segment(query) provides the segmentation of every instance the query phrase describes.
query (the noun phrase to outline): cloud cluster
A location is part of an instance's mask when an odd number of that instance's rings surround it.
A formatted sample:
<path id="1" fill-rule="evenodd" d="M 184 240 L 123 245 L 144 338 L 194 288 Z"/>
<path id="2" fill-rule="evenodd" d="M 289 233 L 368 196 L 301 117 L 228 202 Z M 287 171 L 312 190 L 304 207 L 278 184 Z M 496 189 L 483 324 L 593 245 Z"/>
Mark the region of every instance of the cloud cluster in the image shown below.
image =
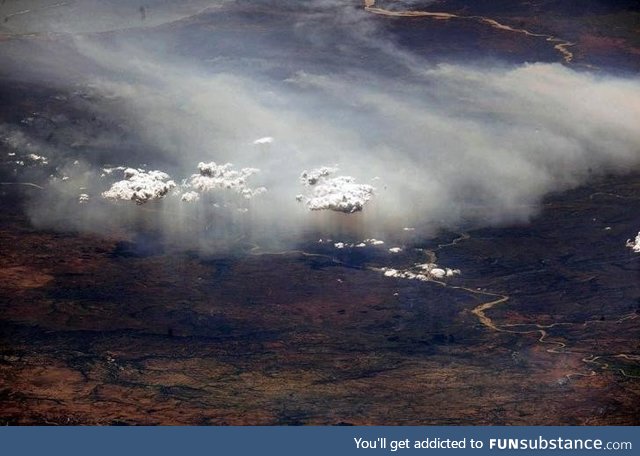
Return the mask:
<path id="1" fill-rule="evenodd" d="M 189 182 L 189 186 L 201 193 L 210 193 L 219 190 L 230 190 L 240 195 L 246 199 L 250 199 L 266 191 L 265 187 L 252 188 L 248 186 L 247 179 L 259 171 L 257 168 L 245 168 L 238 170 L 234 170 L 232 164 L 228 163 L 219 165 L 214 162 L 206 163 L 200 162 L 197 166 L 199 173 L 192 175 Z M 186 199 L 193 199 L 192 195 Z"/>
<path id="2" fill-rule="evenodd" d="M 124 179 L 113 184 L 109 189 L 101 194 L 105 199 L 133 201 L 137 204 L 143 204 L 151 200 L 163 198 L 176 186 L 175 182 L 171 180 L 169 175 L 158 170 L 146 172 L 143 170 L 129 168 L 124 171 Z M 87 199 L 80 198 L 80 202 L 86 202 Z"/>
<path id="3" fill-rule="evenodd" d="M 371 239 L 366 239 L 360 242 L 353 243 L 339 242 L 334 242 L 334 247 L 338 249 L 351 248 L 363 248 L 369 246 L 379 246 L 384 244 L 384 241 L 373 238 Z"/>
<path id="4" fill-rule="evenodd" d="M 292 243 L 314 230 L 334 239 L 352 230 L 351 239 L 378 237 L 394 243 L 408 225 L 425 237 L 442 228 L 523 222 L 535 215 L 545 194 L 581 185 L 597 174 L 630 172 L 640 167 L 640 79 L 633 77 L 573 70 L 559 64 L 492 62 L 427 61 L 388 33 L 380 20 L 340 1 L 316 2 L 271 1 L 260 19 L 248 13 L 244 2 L 230 2 L 198 19 L 206 23 L 231 23 L 247 27 L 199 27 L 189 21 L 131 36 L 69 36 L 64 42 L 16 40 L 0 44 L 3 73 L 44 86 L 51 92 L 39 115 L 55 120 L 42 128 L 32 123 L 2 125 L 3 146 L 9 153 L 45 155 L 51 165 L 72 178 L 64 185 L 76 185 L 74 192 L 58 191 L 58 183 L 45 195 L 46 202 L 57 199 L 55 220 L 73 220 L 80 191 L 89 197 L 82 206 L 90 230 L 92 220 L 118 219 L 93 196 L 103 193 L 138 202 L 154 200 L 158 211 L 172 212 L 158 222 L 165 231 L 179 234 L 187 223 L 172 215 L 199 217 L 208 233 L 229 225 L 210 213 L 218 193 L 238 196 L 251 217 L 244 218 L 242 231 L 263 232 L 265 237 Z M 170 176 L 188 176 L 199 161 L 198 172 L 173 189 L 168 177 L 159 179 L 143 171 L 107 188 L 108 169 L 162 169 Z M 39 224 L 48 224 L 51 204 L 36 201 L 31 212 Z M 163 198 L 172 190 L 181 192 L 181 198 Z M 83 168 L 66 166 L 71 160 L 81 160 Z M 313 168 L 319 163 L 336 163 L 333 167 Z M 344 175 L 335 176 L 337 166 Z"/>
<path id="5" fill-rule="evenodd" d="M 406 269 L 382 268 L 381 270 L 386 277 L 425 281 L 436 280 L 440 280 L 453 277 L 461 273 L 460 269 L 454 269 L 442 267 L 434 263 L 426 263 L 422 264 L 415 264 L 413 267 Z"/>

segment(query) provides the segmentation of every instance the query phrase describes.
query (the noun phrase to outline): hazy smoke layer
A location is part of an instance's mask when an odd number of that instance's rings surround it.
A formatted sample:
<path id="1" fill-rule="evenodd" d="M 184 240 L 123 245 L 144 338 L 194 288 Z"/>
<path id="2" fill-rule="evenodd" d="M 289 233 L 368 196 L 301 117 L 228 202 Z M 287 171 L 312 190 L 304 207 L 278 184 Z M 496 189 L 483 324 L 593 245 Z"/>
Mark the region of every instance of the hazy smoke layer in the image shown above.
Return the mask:
<path id="1" fill-rule="evenodd" d="M 2 124 L 3 153 L 20 153 L 28 142 L 30 153 L 42 153 L 56 166 L 54 179 L 31 208 L 32 219 L 40 224 L 102 231 L 126 224 L 194 238 L 194 230 L 208 235 L 288 240 L 304 230 L 390 236 L 408 226 L 421 226 L 425 233 L 466 224 L 492 224 L 528 220 L 546 193 L 579 185 L 596 173 L 629 171 L 640 165 L 640 80 L 574 71 L 559 64 L 463 64 L 424 61 L 409 49 L 399 47 L 380 25 L 381 21 L 341 2 L 325 1 L 306 4 L 275 2 L 229 2 L 228 6 L 177 24 L 114 35 L 68 35 L 58 41 L 10 41 L 0 46 L 6 78 L 45 84 L 64 102 L 43 104 L 43 117 L 58 117 L 52 125 Z M 374 186 L 373 195 L 361 212 L 347 214 L 328 211 L 312 212 L 295 197 L 304 192 L 300 172 L 322 166 L 337 167 L 337 175 L 351 176 L 359 183 Z M 174 192 L 139 207 L 133 202 L 104 202 L 100 195 L 123 177 L 123 170 L 102 171 L 107 165 L 164 171 L 178 184 Z M 255 168 L 250 184 L 268 191 L 249 201 L 221 188 L 202 197 L 192 195 L 188 180 L 200 162 L 232 163 L 236 169 Z M 90 195 L 90 201 L 78 205 L 80 193 Z M 258 21 L 251 13 L 252 7 L 263 15 Z"/>

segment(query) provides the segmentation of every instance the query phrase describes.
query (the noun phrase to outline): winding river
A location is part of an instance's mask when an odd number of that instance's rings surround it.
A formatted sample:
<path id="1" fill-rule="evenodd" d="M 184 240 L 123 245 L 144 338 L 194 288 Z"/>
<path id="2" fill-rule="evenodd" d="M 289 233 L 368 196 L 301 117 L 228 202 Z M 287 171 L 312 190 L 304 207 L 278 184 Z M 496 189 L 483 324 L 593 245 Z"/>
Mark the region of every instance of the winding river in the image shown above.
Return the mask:
<path id="1" fill-rule="evenodd" d="M 452 19 L 469 20 L 484 24 L 496 29 L 504 31 L 526 35 L 526 36 L 543 38 L 548 42 L 552 44 L 554 48 L 562 57 L 565 63 L 571 63 L 574 56 L 569 47 L 574 46 L 575 43 L 547 34 L 532 32 L 525 29 L 512 27 L 508 25 L 501 23 L 494 19 L 481 16 L 467 16 L 444 12 L 434 12 L 417 10 L 399 11 L 389 10 L 376 6 L 376 0 L 364 0 L 364 7 L 365 11 L 375 14 L 396 17 L 427 17 L 439 20 L 448 20 Z"/>

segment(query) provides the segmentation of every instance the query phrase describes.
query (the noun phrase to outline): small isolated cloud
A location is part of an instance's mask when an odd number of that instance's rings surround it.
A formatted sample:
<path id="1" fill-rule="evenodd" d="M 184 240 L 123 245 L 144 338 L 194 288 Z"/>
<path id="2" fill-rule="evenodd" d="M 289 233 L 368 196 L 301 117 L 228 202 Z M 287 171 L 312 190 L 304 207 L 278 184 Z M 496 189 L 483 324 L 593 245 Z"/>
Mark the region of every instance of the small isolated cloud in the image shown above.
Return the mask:
<path id="1" fill-rule="evenodd" d="M 263 137 L 258 139 L 257 139 L 254 141 L 253 142 L 254 145 L 269 144 L 273 143 L 274 139 L 273 137 Z"/>
<path id="2" fill-rule="evenodd" d="M 115 167 L 103 167 L 101 177 L 104 177 L 109 176 L 115 171 L 123 171 L 127 169 L 126 167 L 122 166 L 119 166 Z"/>
<path id="3" fill-rule="evenodd" d="M 637 236 L 636 236 L 634 240 L 628 239 L 626 243 L 626 246 L 632 249 L 635 253 L 640 253 L 640 231 Z"/>

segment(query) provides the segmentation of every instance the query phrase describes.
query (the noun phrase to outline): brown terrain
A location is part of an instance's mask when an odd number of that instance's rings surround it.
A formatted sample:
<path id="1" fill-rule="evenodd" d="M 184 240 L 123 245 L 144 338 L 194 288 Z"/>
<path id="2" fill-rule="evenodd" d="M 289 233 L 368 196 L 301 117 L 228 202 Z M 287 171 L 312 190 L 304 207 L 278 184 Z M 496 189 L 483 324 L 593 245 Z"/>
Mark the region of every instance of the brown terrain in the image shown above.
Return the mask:
<path id="1" fill-rule="evenodd" d="M 35 228 L 23 209 L 42 188 L 23 185 L 0 185 L 0 424 L 116 424 L 273 425 L 277 424 L 564 425 L 640 425 L 640 256 L 624 246 L 640 230 L 640 175 L 594 179 L 588 186 L 547 197 L 541 213 L 527 224 L 441 233 L 436 239 L 408 238 L 406 251 L 421 247 L 447 265 L 462 269 L 462 275 L 443 283 L 387 278 L 377 268 L 388 265 L 375 256 L 352 257 L 350 253 L 308 242 L 294 251 L 268 252 L 246 247 L 233 254 L 208 255 L 170 246 L 141 247 L 142 241 L 126 231 L 95 235 Z M 637 10 L 582 12 L 582 3 L 571 2 L 573 10 L 557 12 L 557 2 L 490 2 L 444 1 L 405 8 L 402 1 L 357 1 L 398 38 L 397 42 L 428 58 L 441 56 L 503 58 L 510 61 L 554 61 L 580 69 L 612 69 L 636 74 L 640 67 L 640 29 Z M 214 34 L 251 29 L 259 41 L 279 40 L 292 23 L 285 14 L 245 6 L 233 14 L 203 15 L 167 26 L 172 33 L 189 24 L 208 36 L 195 51 L 235 52 L 233 40 L 216 42 Z M 0 122 L 13 124 L 37 109 L 49 94 L 2 79 L 0 94 Z M 309 55 L 305 47 L 290 47 L 284 53 L 297 63 L 323 63 L 324 55 Z M 11 167 L 0 164 L 4 183 L 16 184 Z M 268 57 L 294 65 L 277 54 Z M 3 45 L 14 39 L 0 34 Z"/>
<path id="2" fill-rule="evenodd" d="M 522 424 L 638 424 L 640 312 L 639 256 L 624 247 L 622 228 L 640 204 L 635 197 L 640 180 L 636 175 L 615 183 L 608 181 L 548 201 L 543 214 L 528 227 L 469 231 L 469 238 L 437 250 L 437 255 L 463 268 L 465 275 L 444 285 L 386 278 L 362 264 L 345 267 L 332 260 L 350 261 L 347 254 L 319 252 L 317 257 L 289 254 L 209 258 L 190 253 L 137 254 L 123 247 L 123 240 L 34 230 L 19 212 L 10 192 L 4 194 L 1 232 L 2 318 L 1 322 L 0 407 L 5 424 Z M 502 294 L 509 299 L 478 310 L 497 299 L 485 293 Z M 442 238 L 423 245 L 433 249 Z"/>

